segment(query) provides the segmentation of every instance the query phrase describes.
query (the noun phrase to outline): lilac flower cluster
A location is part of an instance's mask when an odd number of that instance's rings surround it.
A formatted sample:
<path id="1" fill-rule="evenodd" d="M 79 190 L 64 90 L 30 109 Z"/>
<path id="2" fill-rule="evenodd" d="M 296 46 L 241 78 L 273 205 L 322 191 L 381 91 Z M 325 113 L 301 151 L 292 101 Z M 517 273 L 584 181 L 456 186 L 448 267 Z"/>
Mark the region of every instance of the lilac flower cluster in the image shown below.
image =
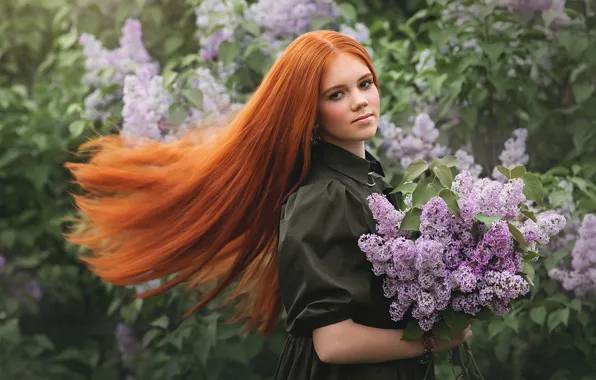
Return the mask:
<path id="1" fill-rule="evenodd" d="M 522 268 L 521 253 L 517 249 L 507 223 L 521 217 L 519 206 L 525 200 L 522 181 L 518 179 L 511 180 L 504 184 L 488 179 L 473 181 L 469 171 L 462 171 L 456 176 L 451 190 L 456 194 L 460 208 L 460 216 L 456 216 L 450 212 L 445 201 L 439 197 L 432 197 L 422 208 L 420 219 L 420 235 L 414 240 L 399 229 L 405 214 L 395 208 L 383 195 L 373 194 L 367 200 L 377 224 L 377 233 L 361 235 L 358 245 L 371 263 L 375 275 L 384 275 L 384 292 L 386 297 L 392 299 L 390 313 L 393 320 L 402 320 L 409 311 L 424 331 L 430 330 L 440 317 L 440 312 L 447 308 L 473 315 L 484 309 L 490 309 L 497 313 L 506 313 L 512 300 L 529 292 L 529 284 L 519 273 Z M 537 223 L 540 234 L 535 240 L 542 244 L 561 230 L 561 216 L 546 213 Z M 474 219 L 480 214 L 499 217 L 488 228 Z"/>
<path id="2" fill-rule="evenodd" d="M 219 46 L 223 41 L 234 41 L 234 30 L 244 21 L 243 12 L 247 7 L 247 3 L 242 0 L 233 1 L 229 0 L 204 0 L 194 10 L 196 15 L 197 35 L 200 45 L 200 55 L 206 61 L 217 58 Z"/>
<path id="3" fill-rule="evenodd" d="M 413 127 L 409 133 L 403 133 L 402 129 L 398 128 L 385 117 L 380 118 L 378 127 L 385 140 L 383 146 L 384 154 L 389 158 L 399 160 L 401 166 L 405 168 L 412 162 L 417 159 L 424 159 L 431 160 L 449 154 L 449 149 L 435 142 L 439 136 L 439 131 L 435 128 L 435 124 L 426 113 L 420 113 L 415 119 Z"/>
<path id="4" fill-rule="evenodd" d="M 549 272 L 549 276 L 554 279 L 562 282 L 563 288 L 569 291 L 573 291 L 578 297 L 583 297 L 589 294 L 596 295 L 596 215 L 590 214 L 586 214 L 578 231 L 579 236 L 571 253 L 571 269 L 554 268 Z"/>
<path id="5" fill-rule="evenodd" d="M 152 76 L 152 73 L 147 70 L 138 70 L 136 75 L 130 75 L 125 78 L 122 117 L 123 115 L 123 126 L 121 134 L 124 138 L 129 139 L 147 138 L 155 140 L 160 140 L 162 136 L 162 131 L 159 125 L 167 120 L 168 106 L 172 103 L 172 99 L 162 85 L 162 76 Z"/>
<path id="6" fill-rule="evenodd" d="M 528 135 L 528 131 L 524 127 L 513 131 L 512 137 L 505 141 L 504 149 L 499 156 L 502 166 L 511 169 L 517 166 L 526 165 L 530 159 L 526 151 L 526 142 Z M 502 182 L 506 181 L 506 177 L 495 168 L 494 168 L 492 174 L 493 178 Z"/>
<path id="7" fill-rule="evenodd" d="M 85 64 L 86 72 L 82 78 L 82 82 L 96 88 L 85 100 L 86 111 L 84 116 L 90 119 L 94 119 L 98 116 L 106 116 L 101 110 L 111 102 L 120 99 L 123 95 L 120 89 L 102 96 L 102 89 L 115 84 L 123 85 L 126 76 L 142 69 L 154 75 L 158 72 L 158 65 L 152 61 L 143 43 L 141 25 L 138 20 L 128 19 L 123 27 L 119 47 L 113 50 L 107 50 L 93 35 L 85 34 L 81 35 L 79 42 L 83 47 L 83 54 L 85 58 Z"/>
<path id="8" fill-rule="evenodd" d="M 260 0 L 250 6 L 246 14 L 247 19 L 256 21 L 257 24 L 264 28 L 266 32 L 278 38 L 294 38 L 308 31 L 311 25 L 311 20 L 316 19 L 336 19 L 339 15 L 339 10 L 334 1 L 335 0 Z"/>

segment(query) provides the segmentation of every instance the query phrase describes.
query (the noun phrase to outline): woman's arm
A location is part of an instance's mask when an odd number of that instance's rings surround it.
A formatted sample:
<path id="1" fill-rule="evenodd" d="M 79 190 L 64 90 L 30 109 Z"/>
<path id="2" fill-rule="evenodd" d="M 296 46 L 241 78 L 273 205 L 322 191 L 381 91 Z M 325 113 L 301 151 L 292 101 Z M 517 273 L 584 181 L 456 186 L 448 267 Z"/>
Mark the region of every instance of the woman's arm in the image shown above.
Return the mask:
<path id="1" fill-rule="evenodd" d="M 313 330 L 313 341 L 316 352 L 322 362 L 333 364 L 374 363 L 415 357 L 424 354 L 424 349 L 421 341 L 407 341 L 401 340 L 404 330 L 381 329 L 358 324 L 349 319 L 341 322 Z M 455 337 L 450 341 L 437 341 L 435 347 L 436 353 L 456 347 L 469 339 L 473 335 L 469 327 L 461 337 Z"/>

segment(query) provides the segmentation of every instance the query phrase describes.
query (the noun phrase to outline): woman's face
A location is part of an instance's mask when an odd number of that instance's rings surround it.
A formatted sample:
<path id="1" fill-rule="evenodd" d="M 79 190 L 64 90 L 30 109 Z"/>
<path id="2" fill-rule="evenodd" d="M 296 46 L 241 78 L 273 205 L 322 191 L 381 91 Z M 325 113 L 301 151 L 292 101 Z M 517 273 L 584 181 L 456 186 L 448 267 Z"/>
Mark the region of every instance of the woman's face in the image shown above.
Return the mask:
<path id="1" fill-rule="evenodd" d="M 360 143 L 373 137 L 376 132 L 379 115 L 379 109 L 380 101 L 379 92 L 373 81 L 373 76 L 367 65 L 357 58 L 346 54 L 339 54 L 332 63 L 324 75 L 321 83 L 318 107 L 318 123 L 320 127 L 317 131 L 323 140 L 342 146 L 348 146 Z"/>

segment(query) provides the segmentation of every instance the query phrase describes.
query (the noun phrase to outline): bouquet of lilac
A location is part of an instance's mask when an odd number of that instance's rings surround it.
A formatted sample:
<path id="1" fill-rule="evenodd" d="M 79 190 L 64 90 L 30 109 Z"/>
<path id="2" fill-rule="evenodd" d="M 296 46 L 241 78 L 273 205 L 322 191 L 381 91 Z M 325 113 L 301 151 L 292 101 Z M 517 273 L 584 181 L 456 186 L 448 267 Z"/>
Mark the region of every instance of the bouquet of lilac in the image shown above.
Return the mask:
<path id="1" fill-rule="evenodd" d="M 521 166 L 511 169 L 497 168 L 508 180 L 504 183 L 486 178 L 474 179 L 468 171 L 462 171 L 454 177 L 455 157 L 444 157 L 429 164 L 421 160 L 414 161 L 406 170 L 402 182 L 393 192 L 402 194 L 398 210 L 382 194 L 373 194 L 367 199 L 377 224 L 377 233 L 362 235 L 359 240 L 359 246 L 371 263 L 375 275 L 384 276 L 384 295 L 392 300 L 389 312 L 393 320 L 398 321 L 410 316 L 403 339 L 419 339 L 425 331 L 431 331 L 437 339 L 449 339 L 451 331 L 463 331 L 472 320 L 487 312 L 501 314 L 507 313 L 513 300 L 529 292 L 534 273 L 531 262 L 538 258 L 537 244 L 544 245 L 565 226 L 565 217 L 550 211 L 535 215 L 527 209 L 530 202 L 542 203 L 543 190 L 539 179 Z M 473 362 L 468 346 L 464 345 L 469 358 Z"/>

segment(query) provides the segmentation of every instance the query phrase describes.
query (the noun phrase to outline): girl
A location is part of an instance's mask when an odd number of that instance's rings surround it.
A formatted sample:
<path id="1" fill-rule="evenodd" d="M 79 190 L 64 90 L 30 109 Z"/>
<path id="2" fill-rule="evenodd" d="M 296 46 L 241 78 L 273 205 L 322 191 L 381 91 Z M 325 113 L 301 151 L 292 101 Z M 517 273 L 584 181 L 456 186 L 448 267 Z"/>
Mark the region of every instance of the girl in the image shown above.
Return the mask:
<path id="1" fill-rule="evenodd" d="M 432 361 L 419 358 L 434 347 L 419 341 L 401 341 L 404 323 L 389 319 L 389 302 L 383 295 L 382 284 L 356 243 L 361 234 L 374 232 L 375 224 L 365 198 L 373 192 L 389 193 L 390 187 L 384 180 L 380 163 L 365 150 L 365 141 L 375 135 L 379 114 L 378 80 L 366 50 L 351 38 L 330 30 L 307 33 L 296 39 L 277 60 L 244 108 L 216 137 L 196 144 L 193 135 L 171 144 L 148 143 L 133 147 L 126 146 L 118 136 L 101 137 L 82 146 L 95 151 L 88 164 L 66 164 L 87 194 L 74 199 L 84 218 L 80 228 L 67 236 L 71 242 L 87 246 L 93 254 L 83 258 L 103 280 L 119 285 L 132 285 L 174 274 L 174 279 L 143 295 L 149 297 L 186 281 L 190 286 L 213 286 L 205 297 L 188 314 L 201 307 L 234 283 L 228 302 L 237 310 L 233 321 L 246 320 L 249 326 L 266 335 L 275 327 L 283 307 L 287 313 L 286 326 L 289 334 L 274 376 L 278 380 L 414 379 L 433 378 Z M 449 350 L 470 338 L 470 330 L 448 342 L 436 342 L 435 351 Z"/>

